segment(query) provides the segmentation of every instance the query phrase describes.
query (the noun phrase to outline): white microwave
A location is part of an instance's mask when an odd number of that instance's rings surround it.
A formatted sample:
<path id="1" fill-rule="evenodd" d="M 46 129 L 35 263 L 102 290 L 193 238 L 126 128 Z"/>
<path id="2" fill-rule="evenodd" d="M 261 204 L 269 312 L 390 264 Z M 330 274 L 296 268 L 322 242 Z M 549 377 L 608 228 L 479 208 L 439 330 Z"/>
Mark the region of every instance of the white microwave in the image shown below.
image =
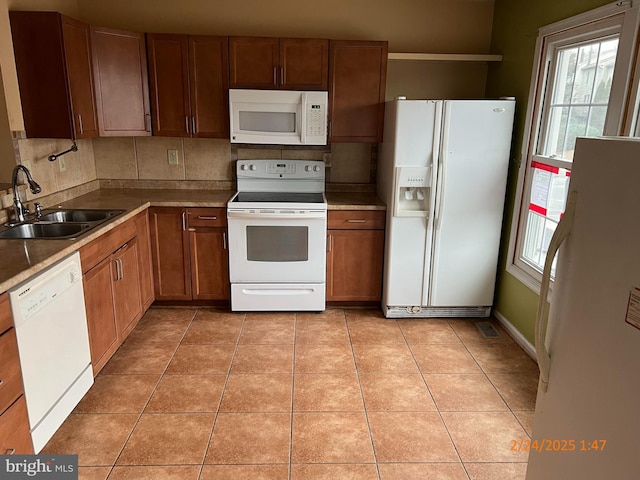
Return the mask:
<path id="1" fill-rule="evenodd" d="M 327 145 L 328 93 L 324 91 L 249 90 L 240 89 L 229 89 L 230 143 L 299 145 Z"/>

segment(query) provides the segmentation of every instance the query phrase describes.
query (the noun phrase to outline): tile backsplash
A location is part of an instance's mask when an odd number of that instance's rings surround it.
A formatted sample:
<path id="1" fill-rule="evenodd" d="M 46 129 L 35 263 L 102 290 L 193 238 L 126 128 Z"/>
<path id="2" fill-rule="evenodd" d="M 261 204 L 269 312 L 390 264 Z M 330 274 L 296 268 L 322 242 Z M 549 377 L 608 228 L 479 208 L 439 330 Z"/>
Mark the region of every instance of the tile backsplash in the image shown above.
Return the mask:
<path id="1" fill-rule="evenodd" d="M 234 164 L 236 160 L 258 158 L 323 160 L 327 167 L 327 188 L 336 191 L 342 190 L 375 191 L 375 170 L 377 151 L 377 144 L 335 144 L 319 147 L 231 145 L 229 140 L 162 137 L 116 137 L 77 141 L 78 151 L 69 153 L 54 162 L 48 160 L 49 155 L 66 150 L 71 146 L 71 140 L 47 139 L 15 139 L 17 160 L 31 171 L 33 178 L 42 186 L 42 192 L 34 195 L 24 186 L 20 187 L 21 198 L 30 203 L 37 200 L 46 207 L 59 203 L 97 188 L 99 185 L 116 187 L 171 188 L 235 188 Z M 13 203 L 11 190 L 0 191 L 0 204 L 3 209 L 9 209 Z M 168 150 L 175 150 L 177 154 L 177 165 L 170 165 L 168 161 Z M 5 219 L 7 212 L 0 210 L 0 221 Z"/>
<path id="2" fill-rule="evenodd" d="M 333 144 L 329 146 L 304 148 L 300 147 L 231 145 L 228 140 L 187 138 L 157 137 L 143 137 L 141 138 L 100 138 L 93 141 L 97 178 L 104 180 L 170 180 L 217 181 L 222 182 L 234 180 L 233 168 L 235 160 L 256 158 L 325 160 L 327 167 L 327 182 L 335 184 L 371 184 L 377 150 L 376 144 Z M 167 150 L 177 150 L 178 165 L 169 165 Z"/>

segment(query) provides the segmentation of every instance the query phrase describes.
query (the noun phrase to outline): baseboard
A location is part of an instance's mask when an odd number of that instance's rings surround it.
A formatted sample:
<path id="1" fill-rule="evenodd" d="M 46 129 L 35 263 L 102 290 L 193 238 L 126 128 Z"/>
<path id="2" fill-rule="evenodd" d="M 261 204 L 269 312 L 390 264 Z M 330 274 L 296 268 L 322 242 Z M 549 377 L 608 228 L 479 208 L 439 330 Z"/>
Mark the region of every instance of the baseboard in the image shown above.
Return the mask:
<path id="1" fill-rule="evenodd" d="M 498 311 L 494 310 L 493 315 L 499 322 L 504 329 L 505 329 L 518 345 L 522 347 L 525 352 L 535 361 L 537 362 L 537 358 L 536 353 L 535 346 L 528 341 L 513 325 L 509 320 Z"/>

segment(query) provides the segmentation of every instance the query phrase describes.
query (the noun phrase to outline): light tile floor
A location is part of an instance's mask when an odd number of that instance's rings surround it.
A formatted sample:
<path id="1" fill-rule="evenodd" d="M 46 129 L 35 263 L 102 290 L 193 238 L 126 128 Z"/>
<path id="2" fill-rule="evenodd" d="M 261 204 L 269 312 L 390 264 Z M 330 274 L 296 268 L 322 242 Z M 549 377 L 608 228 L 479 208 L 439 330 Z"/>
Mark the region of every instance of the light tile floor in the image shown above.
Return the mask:
<path id="1" fill-rule="evenodd" d="M 44 453 L 78 453 L 81 479 L 100 480 L 154 479 L 181 480 L 413 480 L 524 480 L 527 456 L 510 450 L 512 440 L 527 438 L 531 431 L 538 376 L 537 366 L 494 321 L 501 336 L 497 339 L 485 339 L 470 320 L 388 320 L 375 310 L 330 309 L 323 313 L 260 313 L 238 314 L 203 308 L 152 308 L 95 380 L 95 384 L 45 448 Z"/>

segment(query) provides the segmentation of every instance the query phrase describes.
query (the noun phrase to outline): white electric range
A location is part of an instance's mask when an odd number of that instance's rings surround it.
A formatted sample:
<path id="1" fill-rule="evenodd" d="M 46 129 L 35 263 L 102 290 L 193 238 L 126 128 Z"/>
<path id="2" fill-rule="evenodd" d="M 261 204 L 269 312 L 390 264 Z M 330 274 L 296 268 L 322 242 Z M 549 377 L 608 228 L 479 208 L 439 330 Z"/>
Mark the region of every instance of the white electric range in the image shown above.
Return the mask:
<path id="1" fill-rule="evenodd" d="M 260 160 L 239 160 L 236 167 L 238 191 L 227 204 L 229 239 L 229 266 L 231 286 L 231 310 L 236 311 L 321 311 L 325 309 L 326 286 L 326 249 L 327 203 L 324 193 L 325 185 L 325 167 L 323 161 L 258 159 Z"/>

